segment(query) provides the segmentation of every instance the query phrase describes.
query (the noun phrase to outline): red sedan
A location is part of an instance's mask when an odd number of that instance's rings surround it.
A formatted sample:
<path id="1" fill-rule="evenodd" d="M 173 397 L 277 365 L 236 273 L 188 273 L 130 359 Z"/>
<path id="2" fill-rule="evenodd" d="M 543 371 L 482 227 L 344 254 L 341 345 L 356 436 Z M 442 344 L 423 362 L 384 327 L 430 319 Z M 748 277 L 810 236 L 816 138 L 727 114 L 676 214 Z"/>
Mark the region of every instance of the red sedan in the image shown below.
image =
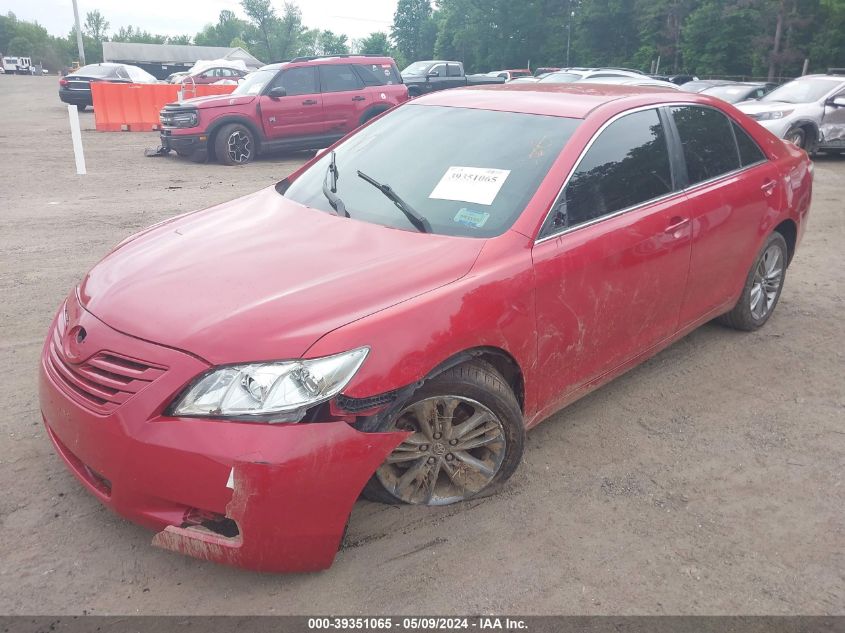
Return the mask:
<path id="1" fill-rule="evenodd" d="M 755 330 L 771 318 L 804 228 L 811 198 L 812 166 L 804 152 L 784 143 L 720 99 L 639 87 L 535 84 L 437 92 L 396 108 L 368 123 L 273 187 L 207 210 L 168 220 L 125 240 L 89 272 L 58 311 L 44 347 L 39 376 L 41 409 L 50 438 L 71 471 L 104 505 L 157 531 L 154 544 L 189 555 L 266 571 L 316 570 L 331 565 L 358 494 L 394 503 L 447 504 L 494 491 L 519 465 L 526 430 L 715 317 L 741 330 Z"/>

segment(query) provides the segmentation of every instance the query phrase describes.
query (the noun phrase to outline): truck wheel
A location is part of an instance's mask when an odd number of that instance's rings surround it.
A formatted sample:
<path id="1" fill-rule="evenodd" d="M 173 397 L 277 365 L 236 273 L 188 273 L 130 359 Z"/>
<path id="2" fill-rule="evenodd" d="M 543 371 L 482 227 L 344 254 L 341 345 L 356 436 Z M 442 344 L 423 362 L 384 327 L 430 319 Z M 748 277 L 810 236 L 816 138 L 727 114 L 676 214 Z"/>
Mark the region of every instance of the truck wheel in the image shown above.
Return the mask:
<path id="1" fill-rule="evenodd" d="M 766 323 L 776 307 L 780 297 L 785 277 L 788 253 L 786 242 L 780 232 L 773 232 L 764 244 L 749 272 L 740 299 L 732 310 L 718 319 L 723 324 L 738 330 L 751 331 L 756 330 Z"/>
<path id="2" fill-rule="evenodd" d="M 224 165 L 233 165 L 246 164 L 252 161 L 255 156 L 256 149 L 253 134 L 244 124 L 230 124 L 225 126 L 217 133 L 214 143 L 215 155 L 218 161 Z"/>
<path id="3" fill-rule="evenodd" d="M 83 112 L 86 110 L 87 106 L 84 104 L 76 104 L 76 107 L 79 112 Z"/>
<path id="4" fill-rule="evenodd" d="M 523 451 L 525 433 L 521 409 L 513 392 L 499 373 L 490 365 L 480 362 L 470 362 L 452 368 L 426 381 L 412 396 L 391 424 L 390 429 L 412 431 L 411 435 L 391 453 L 367 485 L 363 493 L 369 499 L 386 503 L 405 503 L 423 505 L 445 505 L 465 500 L 489 491 L 509 478 L 519 465 Z"/>

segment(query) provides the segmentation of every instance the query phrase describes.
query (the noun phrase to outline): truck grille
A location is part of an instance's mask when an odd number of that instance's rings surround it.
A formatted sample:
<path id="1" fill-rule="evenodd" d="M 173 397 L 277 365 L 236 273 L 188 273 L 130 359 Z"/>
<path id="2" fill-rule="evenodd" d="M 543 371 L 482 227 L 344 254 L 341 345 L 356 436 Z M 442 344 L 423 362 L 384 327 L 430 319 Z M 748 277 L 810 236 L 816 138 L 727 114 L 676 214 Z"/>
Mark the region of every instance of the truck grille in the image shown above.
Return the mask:
<path id="1" fill-rule="evenodd" d="M 68 395 L 81 405 L 97 413 L 106 414 L 111 412 L 166 372 L 167 368 L 151 364 L 108 351 L 101 351 L 83 363 L 75 364 L 68 361 L 63 354 L 58 327 L 53 330 L 47 358 L 47 364 L 53 377 L 63 390 Z"/>

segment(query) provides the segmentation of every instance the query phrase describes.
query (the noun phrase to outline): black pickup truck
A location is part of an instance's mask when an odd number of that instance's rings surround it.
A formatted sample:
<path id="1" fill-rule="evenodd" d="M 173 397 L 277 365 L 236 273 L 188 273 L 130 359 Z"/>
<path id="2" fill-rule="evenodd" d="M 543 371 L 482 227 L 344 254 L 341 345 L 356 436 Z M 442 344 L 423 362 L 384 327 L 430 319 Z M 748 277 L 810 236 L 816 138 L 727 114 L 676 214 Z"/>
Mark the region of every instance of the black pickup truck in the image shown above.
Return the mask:
<path id="1" fill-rule="evenodd" d="M 438 60 L 428 60 L 413 62 L 401 72 L 403 82 L 407 85 L 410 97 L 414 97 L 431 92 L 452 88 L 464 86 L 495 84 L 505 83 L 504 77 L 494 77 L 486 75 L 475 75 L 465 76 L 462 62 Z"/>

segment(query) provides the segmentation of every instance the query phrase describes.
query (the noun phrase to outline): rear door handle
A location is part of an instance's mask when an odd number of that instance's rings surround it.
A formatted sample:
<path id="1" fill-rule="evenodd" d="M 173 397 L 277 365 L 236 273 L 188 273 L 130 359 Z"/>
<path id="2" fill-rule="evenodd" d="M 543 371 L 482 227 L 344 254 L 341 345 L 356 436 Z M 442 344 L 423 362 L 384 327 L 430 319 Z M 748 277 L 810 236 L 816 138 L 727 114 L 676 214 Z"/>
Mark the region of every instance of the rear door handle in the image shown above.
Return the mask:
<path id="1" fill-rule="evenodd" d="M 364 101 L 366 98 L 364 96 L 360 96 L 360 95 L 352 98 L 353 101 Z"/>
<path id="2" fill-rule="evenodd" d="M 316 105 L 317 103 L 317 101 L 316 100 L 308 99 L 303 101 L 302 100 L 302 105 Z"/>
<path id="3" fill-rule="evenodd" d="M 766 196 L 770 196 L 774 191 L 777 184 L 776 180 L 768 180 L 761 186 L 761 190 L 762 190 Z"/>

